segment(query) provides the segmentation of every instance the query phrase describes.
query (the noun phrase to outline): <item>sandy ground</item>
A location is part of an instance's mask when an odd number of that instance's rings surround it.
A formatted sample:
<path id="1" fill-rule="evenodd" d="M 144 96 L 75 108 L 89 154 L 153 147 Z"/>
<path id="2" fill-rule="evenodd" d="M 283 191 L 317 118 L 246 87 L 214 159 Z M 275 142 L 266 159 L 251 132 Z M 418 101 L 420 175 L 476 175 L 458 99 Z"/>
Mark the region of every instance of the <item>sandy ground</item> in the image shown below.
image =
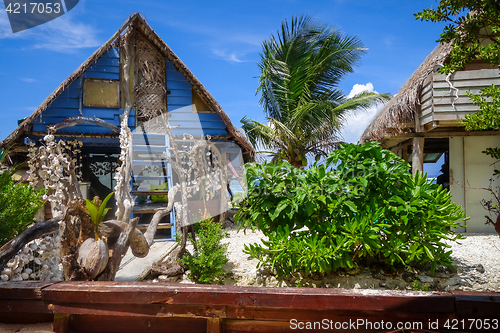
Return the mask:
<path id="1" fill-rule="evenodd" d="M 0 332 L 5 333 L 51 333 L 53 332 L 52 327 L 52 323 L 43 323 L 27 325 L 15 324 L 1 324 L 0 322 Z"/>
<path id="2" fill-rule="evenodd" d="M 228 262 L 224 268 L 228 275 L 224 282 L 228 285 L 250 286 L 289 287 L 307 287 L 371 289 L 396 289 L 403 290 L 414 289 L 416 279 L 420 287 L 424 286 L 432 290 L 440 290 L 444 291 L 457 290 L 494 291 L 500 292 L 500 238 L 495 234 L 466 234 L 466 239 L 460 241 L 461 244 L 450 243 L 454 264 L 458 268 L 450 270 L 442 268 L 432 277 L 426 271 L 409 270 L 399 272 L 395 277 L 390 277 L 382 271 L 375 272 L 365 269 L 353 274 L 339 273 L 328 275 L 305 277 L 298 274 L 283 280 L 277 280 L 267 268 L 256 268 L 258 261 L 243 253 L 244 245 L 260 242 L 264 235 L 259 231 L 239 231 L 236 225 L 228 223 L 229 238 L 224 241 L 228 243 Z M 194 283 L 185 276 L 178 282 L 185 283 Z M 188 246 L 188 250 L 192 248 Z"/>

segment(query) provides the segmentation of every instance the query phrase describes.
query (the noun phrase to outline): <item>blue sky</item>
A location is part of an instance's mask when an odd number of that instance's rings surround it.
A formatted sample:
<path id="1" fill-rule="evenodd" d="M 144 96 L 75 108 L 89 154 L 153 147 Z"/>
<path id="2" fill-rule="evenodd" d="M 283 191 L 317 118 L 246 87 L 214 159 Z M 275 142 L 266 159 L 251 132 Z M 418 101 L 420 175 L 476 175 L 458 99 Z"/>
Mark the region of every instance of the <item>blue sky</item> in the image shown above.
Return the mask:
<path id="1" fill-rule="evenodd" d="M 152 27 L 192 71 L 218 101 L 236 126 L 240 126 L 239 120 L 244 116 L 265 121 L 256 94 L 259 56 L 261 42 L 277 30 L 282 19 L 305 13 L 348 34 L 358 36 L 368 49 L 353 73 L 347 76 L 340 85 L 347 95 L 353 90 L 371 89 L 378 92 L 395 94 L 435 46 L 444 25 L 414 20 L 413 14 L 425 8 L 437 7 L 438 2 L 431 0 L 398 1 L 394 0 L 375 1 L 371 0 L 321 0 L 189 1 L 81 0 L 75 8 L 63 16 L 43 25 L 21 32 L 12 34 L 4 7 L 0 3 L 0 139 L 4 138 L 17 127 L 16 120 L 30 115 L 39 104 L 89 56 L 117 30 L 130 14 L 137 11 L 143 13 Z M 356 142 L 376 110 L 355 115 L 344 129 L 344 140 Z"/>

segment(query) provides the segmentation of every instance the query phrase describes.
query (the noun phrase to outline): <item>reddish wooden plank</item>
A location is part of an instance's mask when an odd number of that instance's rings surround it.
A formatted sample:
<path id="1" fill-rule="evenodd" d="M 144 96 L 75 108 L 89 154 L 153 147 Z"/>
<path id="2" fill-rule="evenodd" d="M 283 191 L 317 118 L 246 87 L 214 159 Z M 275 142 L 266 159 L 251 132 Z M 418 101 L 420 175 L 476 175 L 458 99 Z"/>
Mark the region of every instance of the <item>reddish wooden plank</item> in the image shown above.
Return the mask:
<path id="1" fill-rule="evenodd" d="M 0 299 L 41 299 L 41 290 L 46 287 L 53 285 L 58 282 L 32 281 L 25 281 L 21 282 L 6 282 L 0 283 Z"/>
<path id="2" fill-rule="evenodd" d="M 457 316 L 467 319 L 478 318 L 500 318 L 500 293 L 482 292 L 463 292 L 455 291 L 451 293 L 454 295 L 456 304 L 456 310 Z"/>
<path id="3" fill-rule="evenodd" d="M 218 317 L 225 318 L 227 312 L 225 306 L 199 305 L 192 305 L 144 304 L 113 304 L 91 303 L 67 303 L 63 304 L 51 304 L 47 307 L 54 313 L 67 314 L 77 314 L 111 316 L 141 316 L 164 317 L 185 317 L 214 318 Z"/>
<path id="4" fill-rule="evenodd" d="M 223 324 L 223 332 L 228 333 L 258 332 L 261 333 L 274 333 L 291 332 L 290 325 L 289 321 L 270 321 L 248 320 L 225 320 Z M 309 331 L 301 330 L 301 332 L 307 332 Z"/>
<path id="5" fill-rule="evenodd" d="M 28 314 L 35 313 L 51 313 L 47 306 L 43 301 L 39 300 L 26 300 L 20 299 L 22 300 L 0 300 L 0 314 L 11 313 L 24 313 Z"/>
<path id="6" fill-rule="evenodd" d="M 53 314 L 46 314 L 34 313 L 28 315 L 25 313 L 0 313 L 0 323 L 9 324 L 28 324 L 45 323 L 53 321 Z"/>
<path id="7" fill-rule="evenodd" d="M 227 312 L 227 318 L 230 319 L 264 320 L 287 321 L 294 319 L 302 321 L 320 321 L 326 318 L 330 320 L 339 321 L 345 321 L 353 318 L 357 318 L 375 321 L 386 320 L 407 322 L 408 321 L 415 321 L 426 322 L 438 319 L 439 321 L 456 318 L 454 312 L 446 313 L 422 313 L 410 311 L 405 312 L 395 309 L 392 311 L 368 311 L 346 310 L 327 310 L 305 309 L 283 308 L 238 307 L 237 307 L 228 307 Z"/>
<path id="8" fill-rule="evenodd" d="M 105 283 L 100 282 L 84 283 L 71 283 L 63 282 L 43 289 L 43 300 L 53 303 L 65 303 L 77 299 L 82 302 L 107 303 L 156 304 L 203 304 L 241 306 L 276 307 L 324 309 L 349 309 L 379 311 L 389 311 L 393 309 L 408 310 L 415 312 L 430 312 L 447 313 L 454 310 L 454 298 L 450 293 L 429 292 L 431 293 L 417 292 L 366 290 L 319 289 L 295 288 L 268 288 L 224 286 L 203 286 L 172 284 Z"/>
<path id="9" fill-rule="evenodd" d="M 70 331 L 76 333 L 82 333 L 87 332 L 91 333 L 104 332 L 136 333 L 140 332 L 157 333 L 169 332 L 170 333 L 201 332 L 205 333 L 207 330 L 207 320 L 195 318 L 163 318 L 141 317 L 105 317 L 94 315 L 77 315 L 72 317 L 70 324 Z"/>

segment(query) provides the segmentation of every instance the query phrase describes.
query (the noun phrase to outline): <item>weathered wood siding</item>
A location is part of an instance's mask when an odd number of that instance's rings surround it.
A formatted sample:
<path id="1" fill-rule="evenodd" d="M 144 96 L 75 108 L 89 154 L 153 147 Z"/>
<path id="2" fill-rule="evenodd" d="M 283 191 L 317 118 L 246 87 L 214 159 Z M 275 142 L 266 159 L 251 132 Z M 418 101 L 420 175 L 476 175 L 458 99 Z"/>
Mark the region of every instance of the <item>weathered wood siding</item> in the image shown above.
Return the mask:
<path id="1" fill-rule="evenodd" d="M 450 89 L 450 85 L 446 80 L 446 75 L 435 73 L 430 76 L 424 84 L 421 95 L 421 123 L 423 126 L 434 121 L 445 122 L 449 125 L 464 117 L 466 114 L 478 111 L 478 107 L 473 105 L 472 102 L 466 94 L 468 92 L 478 94 L 480 89 L 493 85 L 500 85 L 499 69 L 481 69 L 479 70 L 459 71 L 450 76 L 450 81 L 454 87 L 458 89 L 458 99 L 456 99 L 456 90 Z"/>
<path id="2" fill-rule="evenodd" d="M 123 108 L 103 108 L 83 107 L 83 82 L 85 78 L 105 79 L 120 80 L 119 59 L 119 50 L 116 46 L 105 53 L 78 78 L 65 89 L 40 116 L 35 119 L 33 123 L 33 132 L 46 132 L 46 126 L 56 124 L 68 117 L 84 116 L 95 117 L 102 119 L 118 126 L 120 125 L 119 115 L 123 114 Z M 72 127 L 63 128 L 57 132 L 63 133 L 83 133 L 106 134 L 114 134 L 111 130 L 91 124 L 82 124 Z M 135 123 L 134 117 L 135 113 L 132 109 L 129 121 L 129 125 L 133 130 Z"/>
<path id="3" fill-rule="evenodd" d="M 171 114 L 170 123 L 171 126 L 180 126 L 176 129 L 172 130 L 173 135 L 180 135 L 187 133 L 194 135 L 227 135 L 226 126 L 219 115 L 214 112 L 208 112 L 198 113 L 193 108 L 193 96 L 192 85 L 182 73 L 176 69 L 173 63 L 165 58 L 166 68 L 167 102 L 167 111 Z"/>

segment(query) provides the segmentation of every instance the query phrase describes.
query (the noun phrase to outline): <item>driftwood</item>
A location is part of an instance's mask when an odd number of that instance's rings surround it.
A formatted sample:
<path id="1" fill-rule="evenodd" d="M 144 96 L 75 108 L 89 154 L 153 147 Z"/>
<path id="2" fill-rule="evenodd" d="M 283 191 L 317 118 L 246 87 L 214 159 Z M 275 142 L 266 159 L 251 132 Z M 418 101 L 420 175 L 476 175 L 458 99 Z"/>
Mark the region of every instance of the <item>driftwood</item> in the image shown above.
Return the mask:
<path id="1" fill-rule="evenodd" d="M 44 222 L 39 222 L 30 227 L 13 239 L 4 245 L 0 249 L 0 271 L 8 260 L 9 260 L 20 250 L 28 243 L 33 240 L 48 235 L 52 234 L 58 231 L 59 227 L 59 222 L 61 221 L 61 217 L 60 217 Z"/>

